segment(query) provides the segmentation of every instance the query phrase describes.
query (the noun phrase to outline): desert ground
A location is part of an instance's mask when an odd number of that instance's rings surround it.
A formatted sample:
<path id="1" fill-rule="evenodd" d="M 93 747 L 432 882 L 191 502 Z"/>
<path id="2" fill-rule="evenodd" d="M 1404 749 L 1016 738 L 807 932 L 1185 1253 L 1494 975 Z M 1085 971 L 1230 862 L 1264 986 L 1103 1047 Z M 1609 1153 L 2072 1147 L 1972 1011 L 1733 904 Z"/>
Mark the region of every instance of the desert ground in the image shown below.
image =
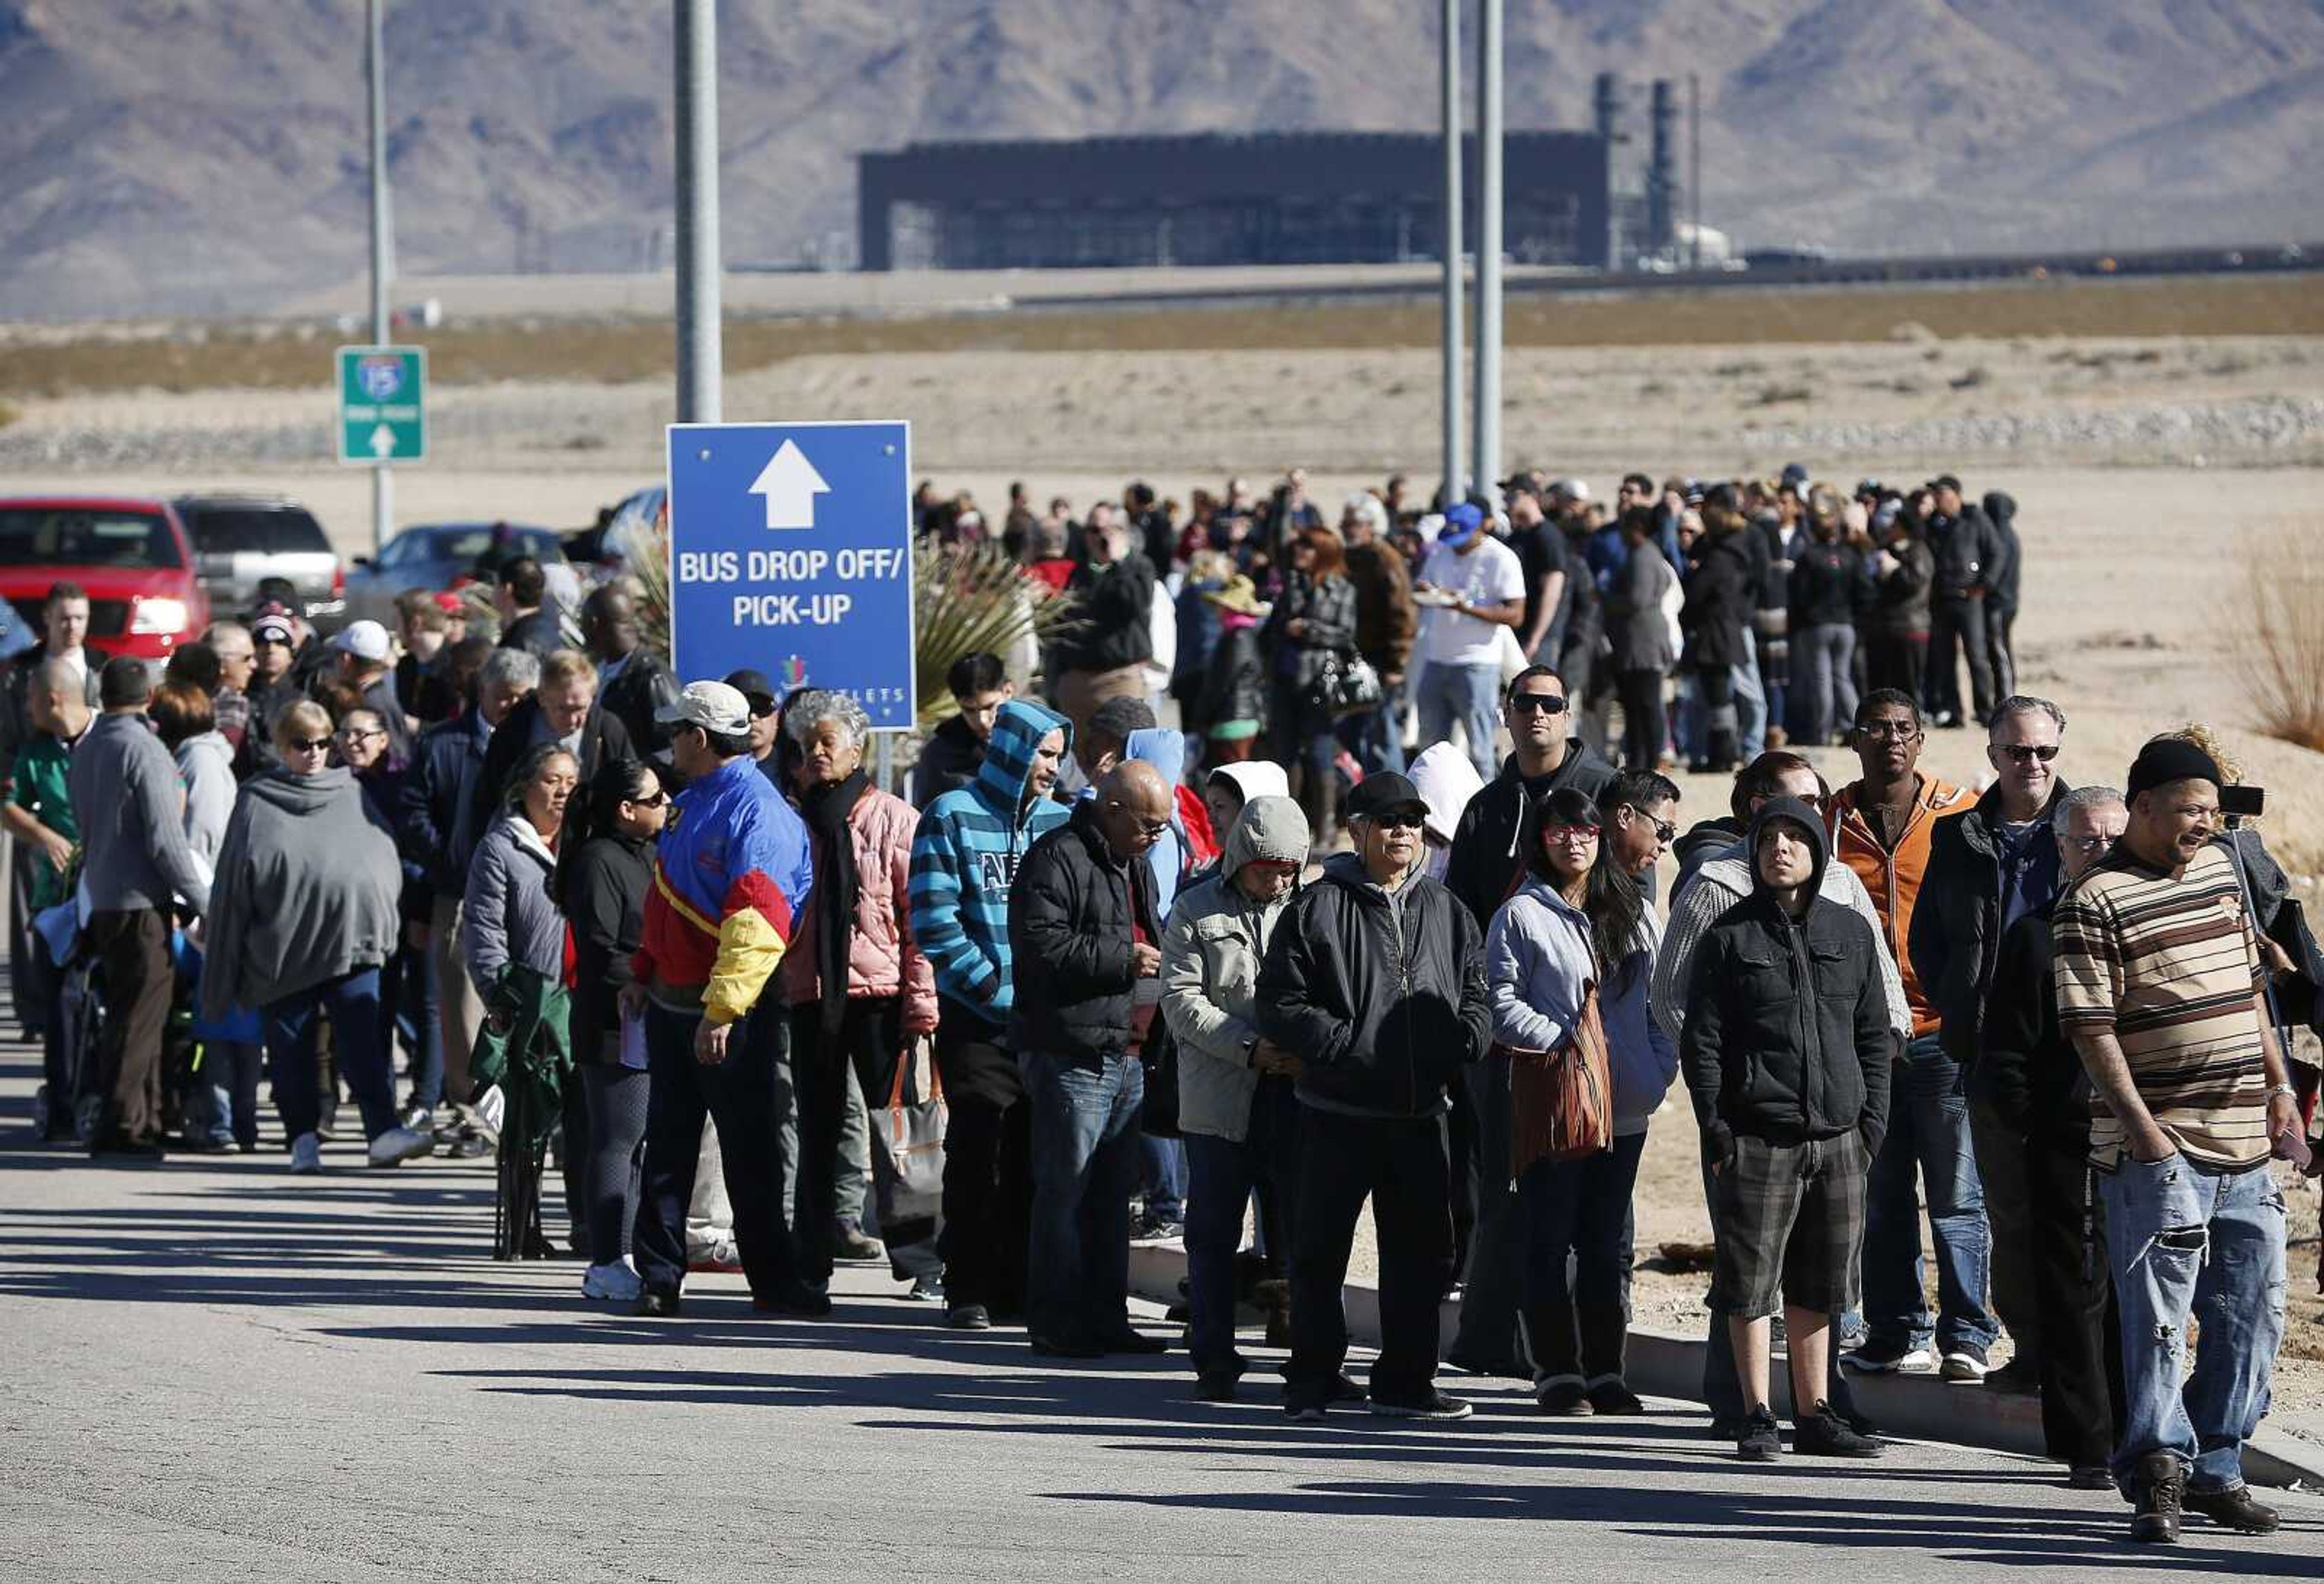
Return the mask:
<path id="1" fill-rule="evenodd" d="M 2307 278 L 2276 281 L 1512 301 L 1506 375 L 1506 460 L 1577 475 L 1608 493 L 1623 470 L 1725 476 L 1804 462 L 1819 478 L 1917 480 L 1942 468 L 2016 497 L 2025 553 L 2019 684 L 2064 707 L 2066 778 L 2116 784 L 2144 736 L 2191 720 L 2212 723 L 2271 798 L 2263 831 L 2311 905 L 2324 864 L 2324 756 L 2258 732 L 2229 652 L 2248 561 L 2267 545 L 2273 566 L 2324 540 L 2324 294 Z M 1289 465 L 1305 465 L 1325 502 L 1401 471 L 1433 483 L 1437 457 L 1434 317 L 1419 306 L 739 319 L 728 328 L 728 419 L 909 419 L 916 472 L 996 506 L 1010 480 L 1085 504 L 1139 476 L 1176 500 L 1239 474 L 1265 488 Z M 368 480 L 329 463 L 328 325 L 315 322 L 226 328 L 0 329 L 0 491 L 269 489 L 304 498 L 348 554 L 369 548 Z M 605 317 L 512 316 L 503 290 L 489 318 L 432 334 L 438 379 L 430 462 L 398 471 L 398 521 L 491 516 L 573 527 L 661 472 L 662 426 L 672 415 L 667 323 Z M 1659 1268 L 1659 1246 L 1706 1239 L 1692 1129 L 1675 1105 L 1656 1125 L 1639 1192 L 1639 1323 L 1694 1330 L 1705 1276 Z M 2277 1422 L 2324 1439 L 2324 1303 L 2317 1299 L 2318 1193 L 2293 1185 L 2292 1316 L 2276 1399 Z M 1935 774 L 1973 784 L 1987 775 L 1978 743 L 1960 732 L 1934 734 L 1924 762 Z M 1725 787 L 1689 778 L 1683 817 L 1722 812 Z M 1814 753 L 1834 783 L 1853 778 L 1850 755 Z"/>

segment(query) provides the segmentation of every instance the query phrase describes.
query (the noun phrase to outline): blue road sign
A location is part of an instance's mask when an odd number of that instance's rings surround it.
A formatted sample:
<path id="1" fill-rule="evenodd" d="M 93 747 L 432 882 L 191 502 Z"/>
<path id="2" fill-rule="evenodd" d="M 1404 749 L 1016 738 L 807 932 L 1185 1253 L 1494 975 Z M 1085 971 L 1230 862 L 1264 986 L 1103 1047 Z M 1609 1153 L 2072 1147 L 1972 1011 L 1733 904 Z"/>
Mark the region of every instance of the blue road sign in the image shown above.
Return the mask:
<path id="1" fill-rule="evenodd" d="M 779 698 L 801 686 L 844 691 L 861 702 L 875 729 L 908 730 L 916 717 L 908 425 L 903 422 L 809 423 L 669 425 L 668 431 L 673 658 L 681 681 L 716 679 L 746 667 L 765 673 Z"/>

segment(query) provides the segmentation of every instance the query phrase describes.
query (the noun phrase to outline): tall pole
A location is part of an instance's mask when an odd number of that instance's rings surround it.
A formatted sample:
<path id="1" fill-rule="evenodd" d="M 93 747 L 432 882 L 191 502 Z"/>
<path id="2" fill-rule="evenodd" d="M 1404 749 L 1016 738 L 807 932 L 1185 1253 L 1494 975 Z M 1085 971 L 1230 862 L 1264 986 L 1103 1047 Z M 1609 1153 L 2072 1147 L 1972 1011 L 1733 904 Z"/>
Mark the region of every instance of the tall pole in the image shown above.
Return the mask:
<path id="1" fill-rule="evenodd" d="M 718 213 L 719 148 L 716 96 L 715 0 L 678 0 L 675 32 L 677 86 L 676 105 L 678 418 L 680 422 L 716 423 L 722 420 L 721 252 Z"/>
<path id="2" fill-rule="evenodd" d="M 1476 489 L 1490 493 L 1501 475 L 1501 447 L 1503 56 L 1504 0 L 1480 0 L 1478 160 L 1480 198 L 1477 248 L 1477 294 L 1472 483 Z"/>
<path id="3" fill-rule="evenodd" d="M 392 272 L 392 226 L 389 206 L 390 189 L 386 147 L 384 93 L 383 0 L 366 0 L 366 69 L 369 124 L 371 294 L 372 341 L 376 347 L 389 345 L 392 330 L 389 298 Z M 372 465 L 374 555 L 381 550 L 392 531 L 392 486 L 391 467 L 383 460 Z"/>
<path id="4" fill-rule="evenodd" d="M 1443 160 L 1443 493 L 1445 505 L 1451 505 L 1462 493 L 1462 222 L 1461 69 L 1458 37 L 1460 0 L 1442 0 L 1443 32 L 1442 87 Z"/>
<path id="5" fill-rule="evenodd" d="M 1689 75 L 1689 110 L 1690 164 L 1688 198 L 1692 226 L 1690 269 L 1699 271 L 1702 264 L 1702 180 L 1699 75 L 1691 71 Z"/>

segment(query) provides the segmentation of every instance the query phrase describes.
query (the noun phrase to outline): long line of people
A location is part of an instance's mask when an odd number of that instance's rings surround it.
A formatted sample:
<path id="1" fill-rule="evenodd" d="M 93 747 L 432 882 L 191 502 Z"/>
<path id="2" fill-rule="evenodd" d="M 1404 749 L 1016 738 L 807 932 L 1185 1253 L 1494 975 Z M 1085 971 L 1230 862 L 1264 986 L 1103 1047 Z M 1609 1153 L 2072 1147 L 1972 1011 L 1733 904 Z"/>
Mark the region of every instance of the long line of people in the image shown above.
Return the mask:
<path id="1" fill-rule="evenodd" d="M 1440 1386 L 1439 1304 L 1459 1296 L 1455 1368 L 1528 1379 L 1547 1414 L 1643 1413 L 1625 1374 L 1635 1184 L 1648 1133 L 1683 1079 L 1717 1243 L 1703 1395 L 1743 1458 L 1781 1455 L 1771 1356 L 1781 1315 L 1797 1453 L 1877 1456 L 1848 1372 L 1922 1372 L 2042 1394 L 2050 1447 L 2077 1484 L 2120 1488 L 2145 1540 L 2174 1539 L 2182 1508 L 2253 1533 L 2275 1526 L 2239 1474 L 2283 1322 L 2283 1210 L 2265 1163 L 2296 1149 L 2317 1082 L 2275 1033 L 2316 1019 L 2319 961 L 2255 832 L 2219 813 L 2233 778 L 2200 732 L 2150 742 L 2117 795 L 2060 780 L 2063 712 L 1971 670 L 1994 781 L 1978 797 L 1918 768 L 1946 695 L 1879 606 L 1930 527 L 1953 545 L 1948 636 L 1994 658 L 1993 531 L 1950 481 L 1858 511 L 1808 481 L 1655 488 L 1637 474 L 1610 520 L 1574 484 L 1509 480 L 1504 518 L 1465 501 L 1430 515 L 1367 494 L 1329 530 L 1296 479 L 1261 509 L 1231 487 L 1179 534 L 1160 502 L 1068 526 L 1062 583 L 1095 613 L 1042 658 L 1050 705 L 1019 695 L 999 657 L 966 656 L 947 677 L 958 714 L 925 745 L 909 805 L 867 776 L 868 717 L 843 694 L 772 691 L 756 672 L 684 684 L 640 640 L 631 592 L 598 589 L 566 649 L 523 566 L 504 567 L 501 644 L 453 630 L 456 601 L 410 600 L 400 636 L 360 622 L 324 644 L 278 609 L 215 629 L 164 684 L 73 641 L 74 589 L 51 594 L 51 649 L 22 675 L 6 822 L 36 910 L 24 1022 L 47 1038 L 50 1130 L 110 1159 L 255 1143 L 261 1046 L 294 1172 L 320 1170 L 339 1088 L 353 1095 L 372 1165 L 501 1150 L 502 1254 L 558 1254 L 538 1217 L 539 1145 L 554 1134 L 585 1296 L 674 1316 L 689 1271 L 738 1268 L 762 1312 L 823 1317 L 835 1262 L 878 1260 L 964 1332 L 1021 1323 L 1035 1351 L 1065 1359 L 1162 1350 L 1128 1307 L 1131 1239 L 1184 1239 L 1188 1344 L 1201 1395 L 1230 1402 L 1248 1369 L 1236 1310 L 1263 1303 L 1294 1420 L 1348 1408 L 1436 1421 L 1471 1413 Z M 1794 751 L 1746 744 L 1748 690 L 1792 660 L 1809 684 L 1762 703 L 1813 742 L 1842 721 L 1861 774 L 1836 791 Z M 1358 1385 L 1340 1295 L 1367 1202 L 1378 1242 L 1382 1350 Z M 1160 726 L 1151 643 L 1158 571 L 1178 579 L 1180 732 Z M 1675 749 L 1735 772 L 1729 813 L 1679 833 Z M 941 1198 L 913 1193 L 904 1117 L 941 1111 Z M 64 992 L 71 963 L 101 975 L 106 1016 L 82 1051 Z M 2176 1332 L 2199 1297 L 2220 1306 L 2183 1395 Z M 1794 556 L 1781 615 L 1750 544 Z M 1938 1252 L 1937 1312 L 1922 1301 L 1922 1202 Z M 168 1032 L 173 992 L 192 1003 L 190 1063 Z M 1061 537 L 1028 511 L 1009 529 L 1030 551 Z M 930 504 L 925 530 L 957 539 L 979 527 Z M 1681 879 L 1660 907 L 1656 868 L 1675 850 Z M 1425 746 L 1404 774 L 1407 705 Z M 1987 1374 L 2003 1327 L 2016 1361 Z"/>

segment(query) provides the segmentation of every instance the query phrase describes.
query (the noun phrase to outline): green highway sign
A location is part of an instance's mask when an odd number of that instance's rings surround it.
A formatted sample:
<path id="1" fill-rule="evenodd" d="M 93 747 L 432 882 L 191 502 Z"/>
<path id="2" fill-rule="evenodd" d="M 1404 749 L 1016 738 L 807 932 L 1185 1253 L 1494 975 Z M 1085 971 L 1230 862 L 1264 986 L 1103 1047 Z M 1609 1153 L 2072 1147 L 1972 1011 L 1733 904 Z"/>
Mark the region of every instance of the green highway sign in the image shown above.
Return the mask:
<path id="1" fill-rule="evenodd" d="M 342 346 L 337 352 L 338 405 L 338 460 L 344 464 L 370 465 L 424 460 L 426 453 L 425 413 L 426 350 L 419 347 Z"/>

